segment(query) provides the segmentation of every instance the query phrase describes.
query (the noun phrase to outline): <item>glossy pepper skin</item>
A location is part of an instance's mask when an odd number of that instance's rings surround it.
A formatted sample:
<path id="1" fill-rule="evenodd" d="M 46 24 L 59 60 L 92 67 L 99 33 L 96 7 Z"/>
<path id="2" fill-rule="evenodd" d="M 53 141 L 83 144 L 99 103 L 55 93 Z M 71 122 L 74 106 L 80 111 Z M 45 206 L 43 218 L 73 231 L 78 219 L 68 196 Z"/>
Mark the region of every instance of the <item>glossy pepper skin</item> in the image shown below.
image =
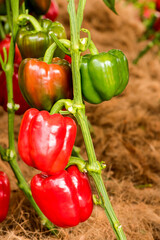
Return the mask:
<path id="1" fill-rule="evenodd" d="M 82 57 L 82 61 L 80 70 L 81 72 L 81 77 L 82 93 L 85 100 L 90 103 L 97 104 L 109 100 L 113 97 L 119 95 L 125 88 L 128 82 L 129 76 L 128 67 L 128 63 L 127 59 L 123 53 L 119 50 L 111 50 L 105 54 L 105 52 L 95 55 L 86 55 Z"/>
<path id="2" fill-rule="evenodd" d="M 55 0 L 51 0 L 51 2 L 48 12 L 42 17 L 50 19 L 51 21 L 55 21 L 55 20 L 57 17 L 59 13 L 59 9 L 57 4 Z"/>
<path id="3" fill-rule="evenodd" d="M 19 153 L 23 161 L 27 164 L 48 174 L 52 174 L 59 171 L 63 170 L 66 166 L 68 162 L 71 155 L 72 150 L 74 143 L 76 135 L 76 130 L 77 128 L 74 120 L 68 117 L 64 117 L 59 114 L 55 114 L 51 115 L 46 111 L 39 111 L 33 108 L 26 111 L 23 117 L 20 129 L 18 140 L 18 147 Z"/>
<path id="4" fill-rule="evenodd" d="M 15 103 L 20 105 L 19 109 L 15 112 L 16 115 L 20 115 L 24 114 L 25 111 L 30 108 L 30 107 L 26 101 L 25 100 L 20 90 L 18 82 L 18 73 L 19 65 L 15 64 L 14 65 L 13 82 L 13 99 Z M 0 74 L 0 104 L 3 108 L 6 112 L 7 110 L 8 96 L 7 91 L 6 78 L 5 73 L 3 70 Z"/>
<path id="5" fill-rule="evenodd" d="M 49 111 L 54 103 L 58 100 L 64 98 L 72 98 L 72 84 L 71 69 L 69 63 L 65 60 L 59 58 L 55 58 L 52 60 L 52 64 L 48 64 L 42 61 L 35 59 L 27 59 L 23 60 L 19 68 L 19 85 L 22 93 L 24 97 L 30 106 L 34 107 L 40 110 L 45 110 Z"/>
<path id="6" fill-rule="evenodd" d="M 2 222 L 6 218 L 8 211 L 9 207 L 10 195 L 10 184 L 8 176 L 4 173 L 5 172 L 0 171 L 0 222 Z"/>
<path id="7" fill-rule="evenodd" d="M 25 4 L 27 9 L 29 9 L 30 12 L 33 12 L 37 14 L 37 15 L 41 15 L 45 14 L 48 10 L 50 6 L 51 2 L 51 0 L 25 0 Z"/>
<path id="8" fill-rule="evenodd" d="M 72 227 L 77 225 L 81 222 L 83 222 L 89 218 L 92 212 L 93 207 L 92 196 L 90 185 L 86 174 L 80 172 L 76 166 L 72 166 L 65 170 L 64 170 L 51 176 L 48 176 L 43 174 L 39 174 L 33 177 L 31 184 L 31 189 L 33 197 L 35 201 L 41 210 L 44 214 L 51 222 L 60 227 L 66 228 L 67 227 Z"/>
<path id="9" fill-rule="evenodd" d="M 10 46 L 11 38 L 8 34 L 5 39 L 1 41 L 0 42 L 0 53 L 2 57 L 3 61 L 4 60 L 3 47 L 5 47 L 7 52 L 7 57 L 9 54 L 9 50 Z M 14 63 L 16 64 L 20 64 L 20 63 L 22 60 L 22 58 L 19 50 L 16 44 L 15 49 L 15 54 Z M 1 63 L 0 65 L 0 70 L 1 68 Z"/>
<path id="10" fill-rule="evenodd" d="M 26 58 L 40 58 L 44 56 L 45 52 L 50 45 L 54 42 L 51 36 L 50 37 L 50 33 L 54 33 L 58 39 L 65 39 L 66 37 L 66 33 L 64 28 L 62 24 L 56 21 L 57 22 L 52 22 L 51 20 L 47 19 L 42 19 L 39 21 L 43 31 L 38 31 L 34 30 L 32 26 L 28 25 L 19 29 L 16 39 L 18 47 L 21 53 L 23 59 Z M 56 49 L 54 56 L 59 56 L 63 58 L 64 55 L 60 49 Z"/>

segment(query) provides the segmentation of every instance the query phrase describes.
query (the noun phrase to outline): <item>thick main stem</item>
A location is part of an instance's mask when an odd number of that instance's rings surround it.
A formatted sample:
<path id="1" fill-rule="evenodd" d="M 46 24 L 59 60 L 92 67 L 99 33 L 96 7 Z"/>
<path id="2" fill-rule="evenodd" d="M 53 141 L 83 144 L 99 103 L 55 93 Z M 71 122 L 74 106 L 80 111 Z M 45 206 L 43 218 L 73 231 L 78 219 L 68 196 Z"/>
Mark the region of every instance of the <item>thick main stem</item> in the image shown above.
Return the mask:
<path id="1" fill-rule="evenodd" d="M 81 128 L 85 144 L 88 157 L 88 167 L 89 173 L 93 178 L 96 185 L 97 190 L 102 201 L 102 205 L 104 208 L 107 216 L 118 240 L 126 240 L 126 238 L 122 228 L 115 214 L 111 204 L 108 197 L 103 181 L 101 175 L 100 163 L 97 161 L 89 129 L 87 120 L 85 114 L 85 109 L 77 108 L 76 114 L 74 114 Z M 81 88 L 80 65 L 79 39 L 80 33 L 79 33 L 81 22 L 83 17 L 83 13 L 84 7 L 86 0 L 80 0 L 84 2 L 79 3 L 77 17 L 76 14 L 74 0 L 69 0 L 68 10 L 70 17 L 71 39 L 71 47 L 72 69 L 73 82 L 74 92 L 74 104 L 79 106 L 83 104 L 82 97 Z M 78 23 L 77 21 L 78 18 Z"/>
<path id="2" fill-rule="evenodd" d="M 79 33 L 77 27 L 77 22 L 75 6 L 74 0 L 70 0 L 68 6 L 68 11 L 70 16 L 70 20 L 71 40 L 71 54 L 72 62 L 71 67 L 72 65 L 73 86 L 74 92 L 73 91 L 74 99 L 74 103 L 77 104 L 81 104 L 83 103 L 81 93 L 81 88 L 80 71 L 79 72 L 80 65 L 80 61 L 79 42 Z"/>

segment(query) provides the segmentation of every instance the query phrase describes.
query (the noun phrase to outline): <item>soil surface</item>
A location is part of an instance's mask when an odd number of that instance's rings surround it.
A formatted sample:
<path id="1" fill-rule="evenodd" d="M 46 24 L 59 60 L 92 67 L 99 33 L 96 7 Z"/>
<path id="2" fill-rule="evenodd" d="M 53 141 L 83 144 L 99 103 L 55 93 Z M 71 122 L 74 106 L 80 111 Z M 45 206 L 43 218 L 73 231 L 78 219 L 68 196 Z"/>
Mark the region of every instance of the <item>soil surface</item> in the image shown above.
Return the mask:
<path id="1" fill-rule="evenodd" d="M 145 46 L 147 42 L 137 42 L 138 38 L 144 33 L 144 27 L 139 18 L 138 12 L 132 5 L 128 5 L 122 1 L 116 2 L 116 8 L 119 15 L 116 15 L 106 8 L 102 0 L 88 0 L 86 6 L 84 17 L 83 27 L 89 29 L 93 40 L 100 51 L 107 51 L 113 48 L 120 49 L 126 54 L 129 62 L 130 78 L 128 86 L 122 95 L 99 105 L 94 105 L 86 104 L 86 112 L 91 125 L 92 136 L 97 156 L 100 161 L 105 161 L 107 166 L 103 173 L 103 178 L 112 204 L 118 218 L 123 227 L 128 240 L 160 240 L 160 63 L 156 47 L 149 52 L 141 59 L 137 65 L 132 64 L 133 59 L 137 56 L 138 52 Z M 7 219 L 0 226 L 0 239 L 5 240 L 9 239 L 14 240 L 49 240 L 53 239 L 74 240 L 114 240 L 115 236 L 104 212 L 100 207 L 95 206 L 91 217 L 84 223 L 79 224 L 77 227 L 66 229 L 60 229 L 58 236 L 54 236 L 45 228 L 41 224 L 39 219 L 22 192 L 18 188 L 13 174 L 8 164 L 4 162 L 0 161 L 0 170 L 5 171 L 10 178 L 12 191 L 9 211 Z M 4 146 L 8 145 L 7 128 L 7 114 L 0 108 L 0 144 Z M 69 38 L 69 23 L 67 11 L 67 1 L 62 0 L 58 0 L 60 11 L 60 15 L 58 20 L 62 22 L 66 28 Z M 18 162 L 23 173 L 28 183 L 37 171 L 26 166 L 18 156 Z M 80 130 L 78 130 L 76 145 L 80 147 L 82 155 L 86 160 L 85 148 Z M 16 115 L 15 120 L 15 135 L 16 149 L 20 123 L 22 117 Z M 92 187 L 94 191 L 94 183 Z"/>

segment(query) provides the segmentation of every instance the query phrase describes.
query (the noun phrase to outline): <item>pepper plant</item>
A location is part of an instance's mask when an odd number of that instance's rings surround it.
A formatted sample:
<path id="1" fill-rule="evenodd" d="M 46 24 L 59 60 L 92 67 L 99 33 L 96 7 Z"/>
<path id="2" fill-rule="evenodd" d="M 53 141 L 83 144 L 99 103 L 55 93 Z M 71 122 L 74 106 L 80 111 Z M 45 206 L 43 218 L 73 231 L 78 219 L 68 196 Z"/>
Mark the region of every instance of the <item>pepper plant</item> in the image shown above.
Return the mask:
<path id="1" fill-rule="evenodd" d="M 97 160 L 85 112 L 85 108 L 84 99 L 89 102 L 96 104 L 108 100 L 122 92 L 128 83 L 128 63 L 124 54 L 119 50 L 112 50 L 107 53 L 99 53 L 91 38 L 90 32 L 86 29 L 81 29 L 81 27 L 86 0 L 80 0 L 76 9 L 74 0 L 68 0 L 68 11 L 70 19 L 70 40 L 58 36 L 52 30 L 42 30 L 42 25 L 32 16 L 27 13 L 25 9 L 25 3 L 22 4 L 21 10 L 22 14 L 19 14 L 19 0 L 6 0 L 7 15 L 9 24 L 12 30 L 12 34 L 8 59 L 6 50 L 3 48 L 4 56 L 4 60 L 0 57 L 1 66 L 6 76 L 8 99 L 7 107 L 8 115 L 8 131 L 9 145 L 7 149 L 0 146 L 0 153 L 3 160 L 8 161 L 17 179 L 19 188 L 23 191 L 47 228 L 55 232 L 55 227 L 53 223 L 58 226 L 65 227 L 74 226 L 88 218 L 92 211 L 92 199 L 88 180 L 85 174 L 86 171 L 94 180 L 98 193 L 98 197 L 93 197 L 95 204 L 99 204 L 104 210 L 118 240 L 125 240 L 126 238 L 121 225 L 118 220 L 111 205 L 101 174 L 105 164 Z M 22 93 L 29 105 L 42 111 L 31 108 L 24 115 L 21 126 L 18 142 L 19 153 L 23 161 L 29 165 L 43 171 L 32 179 L 30 188 L 23 176 L 17 162 L 17 158 L 14 141 L 14 116 L 19 106 L 13 100 L 13 84 L 12 80 L 14 69 L 14 65 L 15 45 L 17 40 L 23 58 L 27 57 L 23 53 L 27 49 L 23 49 L 23 37 L 27 39 L 28 47 L 37 47 L 35 42 L 30 42 L 29 35 L 23 32 L 20 40 L 19 35 L 22 29 L 29 21 L 32 26 L 32 34 L 44 35 L 47 40 L 46 33 L 48 31 L 50 40 L 44 55 L 44 47 L 38 49 L 42 56 L 28 56 L 35 59 L 23 59 L 19 69 L 19 82 Z M 73 99 L 63 99 L 64 94 L 60 94 L 54 101 L 52 94 L 45 98 L 47 90 L 40 92 L 40 96 L 37 103 L 38 95 L 35 97 L 42 83 L 36 80 L 32 81 L 32 77 L 43 80 L 38 74 L 43 74 L 47 72 L 46 68 L 51 70 L 52 64 L 56 62 L 56 67 L 68 69 L 68 63 L 64 64 L 65 60 L 53 59 L 56 49 L 71 57 L 71 64 L 73 87 Z M 73 146 L 76 132 L 76 126 L 74 120 L 68 117 L 60 116 L 67 114 L 73 115 L 81 129 L 86 149 L 88 160 L 84 161 Z M 103 0 L 106 5 L 116 14 L 114 0 Z M 27 80 L 27 74 L 34 69 L 28 67 L 34 64 L 38 70 L 37 76 L 33 72 Z M 84 38 L 80 38 L 80 31 L 85 32 L 88 37 Z M 91 54 L 82 56 L 82 53 L 89 49 Z M 34 83 L 38 87 L 34 89 L 33 94 L 28 90 L 35 88 Z M 34 6 L 40 2 L 35 0 L 27 3 L 35 2 Z M 63 187 L 71 190 L 61 192 Z M 62 29 L 61 25 L 57 25 L 54 22 L 53 25 Z M 52 197 L 55 205 L 50 206 Z M 66 209 L 60 200 L 64 199 Z M 41 57 L 40 61 L 34 58 Z M 44 66 L 42 72 L 40 66 Z M 75 219 L 68 223 L 71 218 Z M 31 88 L 28 87 L 31 81 Z M 44 191 L 46 195 L 44 198 Z"/>

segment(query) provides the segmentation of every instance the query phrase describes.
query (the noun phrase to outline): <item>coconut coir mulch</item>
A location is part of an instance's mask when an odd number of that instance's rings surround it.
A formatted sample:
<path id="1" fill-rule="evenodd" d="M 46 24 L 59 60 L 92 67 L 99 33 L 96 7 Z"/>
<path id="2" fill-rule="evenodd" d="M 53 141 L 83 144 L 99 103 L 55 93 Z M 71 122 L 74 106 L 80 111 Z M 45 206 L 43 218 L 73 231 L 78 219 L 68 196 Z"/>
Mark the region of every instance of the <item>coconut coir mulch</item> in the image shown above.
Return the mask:
<path id="1" fill-rule="evenodd" d="M 91 131 L 97 156 L 100 161 L 105 161 L 107 166 L 103 173 L 103 178 L 111 201 L 117 216 L 122 225 L 128 240 L 160 240 L 160 62 L 156 53 L 157 51 L 156 47 L 146 54 L 140 61 L 137 66 L 133 65 L 132 61 L 140 50 L 145 46 L 146 42 L 136 42 L 143 32 L 144 28 L 138 17 L 138 11 L 131 5 L 127 5 L 123 2 L 117 2 L 116 6 L 119 16 L 117 16 L 107 9 L 102 1 L 98 0 L 88 1 L 86 6 L 83 27 L 87 28 L 91 31 L 92 39 L 100 51 L 107 51 L 113 48 L 121 49 L 126 54 L 129 61 L 130 75 L 130 80 L 127 88 L 122 95 L 100 105 L 95 106 L 86 104 L 87 117 L 92 125 Z M 4 171 L 10 176 L 12 191 L 9 214 L 6 220 L 0 224 L 0 239 L 5 240 L 29 240 L 27 239 L 40 240 L 60 239 L 67 240 L 114 240 L 115 237 L 103 210 L 99 207 L 95 206 L 92 214 L 88 221 L 70 229 L 60 229 L 59 234 L 55 237 L 45 228 L 41 224 L 35 212 L 22 192 L 17 188 L 14 176 L 7 163 L 0 161 L 0 169 Z M 7 116 L 1 108 L 0 113 L 0 142 L 4 147 L 7 143 Z M 69 25 L 68 16 L 66 12 L 67 1 L 62 0 L 58 0 L 60 11 L 59 19 L 65 26 L 69 36 Z M 28 167 L 18 158 L 20 167 L 28 182 L 37 171 Z M 78 131 L 76 144 L 81 147 L 81 151 L 84 158 L 86 158 L 85 149 L 80 131 Z M 15 139 L 17 144 L 18 134 L 21 118 L 16 115 L 15 122 Z"/>

